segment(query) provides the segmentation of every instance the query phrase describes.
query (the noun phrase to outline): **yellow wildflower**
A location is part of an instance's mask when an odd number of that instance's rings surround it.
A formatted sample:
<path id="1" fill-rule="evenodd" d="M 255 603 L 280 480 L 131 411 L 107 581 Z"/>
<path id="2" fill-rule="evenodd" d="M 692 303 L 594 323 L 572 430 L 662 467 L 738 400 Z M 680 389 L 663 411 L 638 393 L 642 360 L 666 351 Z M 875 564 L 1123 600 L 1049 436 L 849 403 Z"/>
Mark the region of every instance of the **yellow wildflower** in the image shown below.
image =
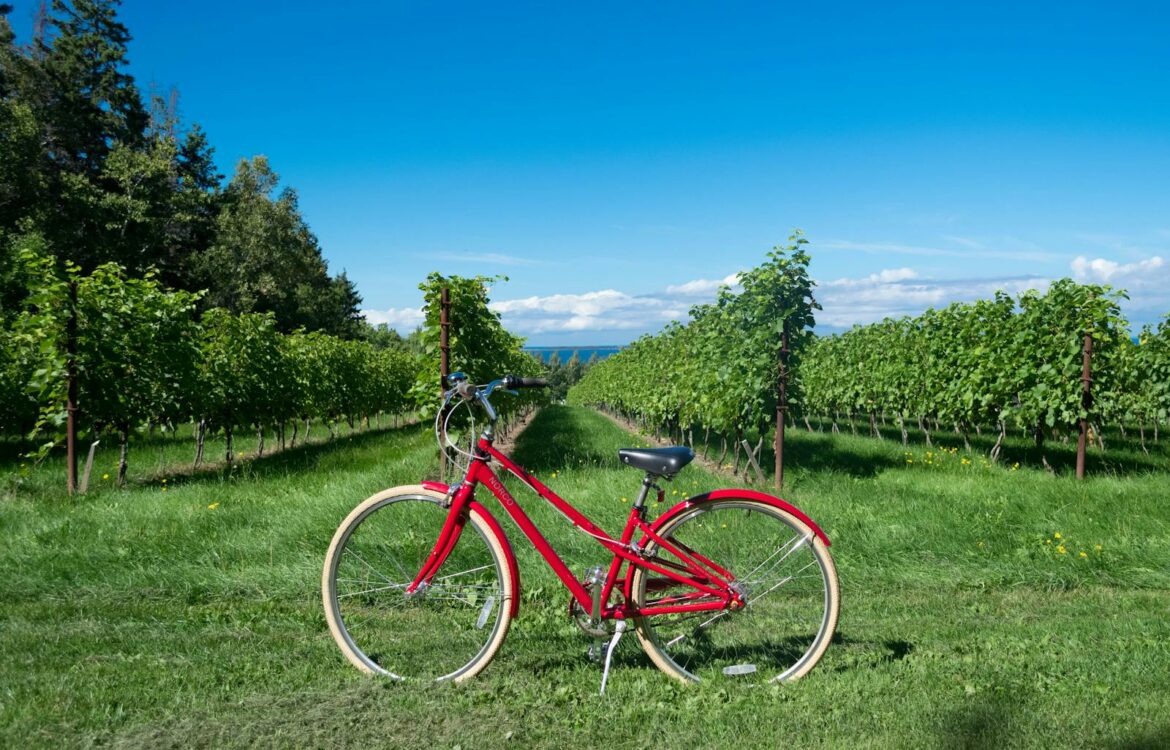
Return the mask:
<path id="1" fill-rule="evenodd" d="M 1065 554 L 1067 551 L 1063 544 L 1057 546 L 1057 552 L 1060 554 Z"/>
<path id="2" fill-rule="evenodd" d="M 104 473 L 102 476 L 102 480 L 108 480 L 110 475 L 108 473 Z"/>
<path id="3" fill-rule="evenodd" d="M 1101 544 L 1097 544 L 1095 545 L 1094 546 L 1094 551 L 1099 554 L 1102 552 L 1103 548 Z"/>
<path id="4" fill-rule="evenodd" d="M 213 502 L 206 507 L 210 510 L 213 510 L 219 507 L 220 503 L 218 502 Z"/>
<path id="5" fill-rule="evenodd" d="M 1080 550 L 1079 557 L 1082 558 L 1087 558 L 1088 556 L 1086 552 L 1082 550 L 1081 552 Z"/>
<path id="6" fill-rule="evenodd" d="M 1062 539 L 1062 534 L 1059 532 L 1055 532 L 1053 536 L 1056 539 Z"/>

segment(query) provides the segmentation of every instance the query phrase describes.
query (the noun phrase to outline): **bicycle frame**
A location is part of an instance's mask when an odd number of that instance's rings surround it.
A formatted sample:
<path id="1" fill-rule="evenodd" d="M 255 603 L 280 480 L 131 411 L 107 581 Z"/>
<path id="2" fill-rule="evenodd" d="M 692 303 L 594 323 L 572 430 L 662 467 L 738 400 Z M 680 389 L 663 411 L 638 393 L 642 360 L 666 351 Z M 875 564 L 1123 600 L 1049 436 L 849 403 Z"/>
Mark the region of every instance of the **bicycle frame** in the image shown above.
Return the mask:
<path id="1" fill-rule="evenodd" d="M 666 614 L 742 608 L 745 603 L 742 595 L 731 586 L 735 579 L 731 573 L 695 551 L 663 538 L 645 521 L 645 507 L 632 506 L 619 539 L 612 538 L 570 504 L 493 446 L 491 441 L 481 437 L 464 479 L 453 492 L 446 490 L 450 501 L 449 513 L 439 537 L 427 560 L 406 591 L 408 596 L 428 587 L 460 538 L 477 486 L 486 485 L 564 584 L 587 615 L 605 620 Z M 592 597 L 505 487 L 490 465 L 493 460 L 519 479 L 568 518 L 572 524 L 594 538 L 613 554 L 600 596 L 601 612 L 594 614 Z M 650 570 L 693 590 L 662 600 L 652 607 L 633 607 L 630 603 L 635 568 Z M 640 550 L 650 541 L 675 556 L 682 564 L 643 557 Z M 624 604 L 610 608 L 607 602 L 620 581 Z M 639 543 L 631 543 L 639 531 L 641 535 Z M 620 576 L 623 564 L 627 567 L 624 577 Z"/>

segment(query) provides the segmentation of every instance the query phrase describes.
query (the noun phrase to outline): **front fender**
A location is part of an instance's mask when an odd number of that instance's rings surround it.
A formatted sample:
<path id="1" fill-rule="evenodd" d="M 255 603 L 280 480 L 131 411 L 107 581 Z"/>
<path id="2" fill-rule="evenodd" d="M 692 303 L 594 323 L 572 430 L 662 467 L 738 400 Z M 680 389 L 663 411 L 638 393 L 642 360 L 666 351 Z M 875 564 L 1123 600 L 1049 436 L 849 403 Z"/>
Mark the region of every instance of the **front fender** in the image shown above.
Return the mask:
<path id="1" fill-rule="evenodd" d="M 651 528 L 655 533 L 673 517 L 697 505 L 723 498 L 748 499 L 772 506 L 787 512 L 805 523 L 823 543 L 827 548 L 832 543 L 815 522 L 795 506 L 780 498 L 756 491 L 745 489 L 720 489 L 694 496 L 677 504 L 661 515 L 652 523 Z M 640 542 L 644 546 L 652 540 L 646 534 Z"/>
<path id="2" fill-rule="evenodd" d="M 513 596 L 510 606 L 512 619 L 517 616 L 521 599 L 521 584 L 519 574 L 519 568 L 511 545 L 503 528 L 490 512 L 478 501 L 472 500 L 470 504 L 471 511 L 478 515 L 501 541 L 510 572 L 511 584 Z M 431 481 L 423 481 L 422 486 L 426 489 L 446 495 L 449 490 L 449 485 Z"/>

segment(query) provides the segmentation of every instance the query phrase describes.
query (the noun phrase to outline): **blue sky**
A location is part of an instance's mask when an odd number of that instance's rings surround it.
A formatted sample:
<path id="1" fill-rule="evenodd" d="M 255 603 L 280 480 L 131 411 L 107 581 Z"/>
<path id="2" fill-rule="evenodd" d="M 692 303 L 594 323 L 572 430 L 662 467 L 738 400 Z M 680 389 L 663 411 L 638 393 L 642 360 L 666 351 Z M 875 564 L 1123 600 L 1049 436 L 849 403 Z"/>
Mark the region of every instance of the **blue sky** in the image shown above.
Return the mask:
<path id="1" fill-rule="evenodd" d="M 357 283 L 370 319 L 407 327 L 418 321 L 418 283 L 429 271 L 510 276 L 492 290 L 506 324 L 539 345 L 621 344 L 712 298 L 718 282 L 755 265 L 796 226 L 806 231 L 822 303 L 819 331 L 1007 290 L 1014 292 L 1065 276 L 1127 287 L 1131 320 L 1143 324 L 1170 311 L 1170 10 L 1162 3 L 535 3 L 157 2 L 125 0 L 120 14 L 132 33 L 132 71 L 143 86 L 180 89 L 182 115 L 207 129 L 225 174 L 239 158 L 262 153 L 297 192 L 333 271 L 346 270 Z M 14 24 L 27 35 L 32 4 L 15 0 Z"/>

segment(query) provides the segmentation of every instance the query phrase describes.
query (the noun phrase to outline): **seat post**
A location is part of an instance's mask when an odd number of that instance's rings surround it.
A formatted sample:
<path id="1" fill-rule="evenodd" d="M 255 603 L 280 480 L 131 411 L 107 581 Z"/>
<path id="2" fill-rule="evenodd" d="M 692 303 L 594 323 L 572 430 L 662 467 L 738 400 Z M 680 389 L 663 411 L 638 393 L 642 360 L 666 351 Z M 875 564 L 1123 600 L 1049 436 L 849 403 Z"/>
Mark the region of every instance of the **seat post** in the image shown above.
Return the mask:
<path id="1" fill-rule="evenodd" d="M 650 488 L 655 486 L 654 481 L 657 477 L 653 473 L 647 472 L 643 480 L 641 489 L 636 499 L 633 507 L 639 510 L 643 509 Z"/>

